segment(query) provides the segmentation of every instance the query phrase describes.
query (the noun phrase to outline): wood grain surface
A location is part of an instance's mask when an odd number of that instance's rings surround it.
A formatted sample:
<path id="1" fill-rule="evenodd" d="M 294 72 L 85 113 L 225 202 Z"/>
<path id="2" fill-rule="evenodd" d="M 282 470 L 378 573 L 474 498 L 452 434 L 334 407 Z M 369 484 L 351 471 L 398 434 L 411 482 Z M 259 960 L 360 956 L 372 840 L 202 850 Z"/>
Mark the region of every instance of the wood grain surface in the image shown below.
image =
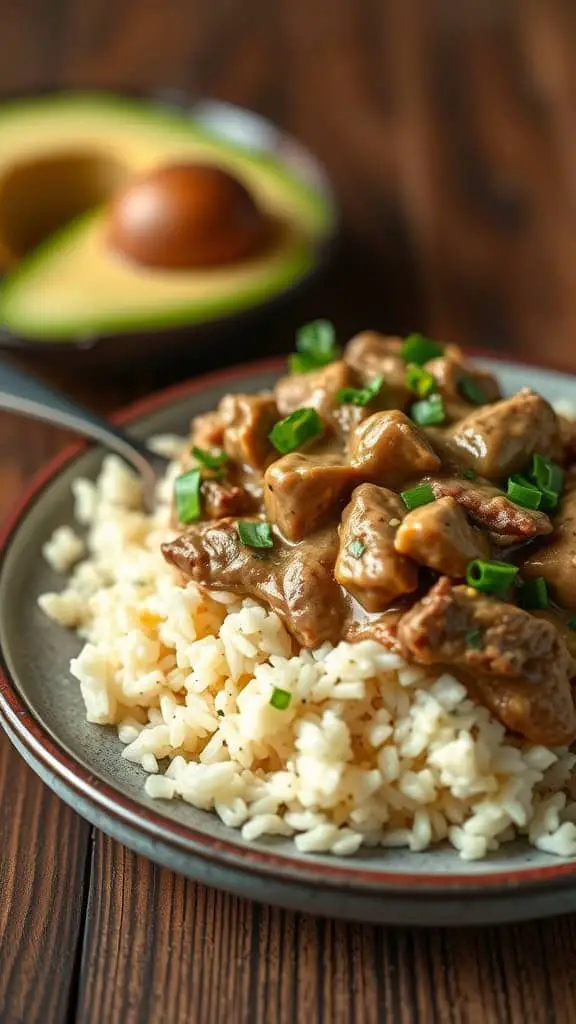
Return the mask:
<path id="1" fill-rule="evenodd" d="M 570 0 L 253 0 L 51 0 L 0 0 L 0 92 L 50 85 L 160 87 L 211 95 L 254 107 L 296 134 L 325 160 L 343 207 L 343 244 L 329 280 L 287 317 L 262 346 L 284 348 L 298 316 L 316 314 L 332 315 L 344 332 L 368 325 L 400 330 L 424 327 L 444 338 L 492 348 L 576 370 L 576 5 Z M 137 1024 L 293 1024 L 355 1024 L 453 1022 L 539 1024 L 576 1021 L 576 922 L 572 918 L 491 930 L 418 932 L 330 922 L 262 907 L 203 888 L 151 865 L 87 826 L 43 788 L 0 734 L 0 1021 L 4 1024 Z M 103 411 L 186 374 L 189 363 L 181 357 L 153 366 L 139 365 L 98 378 L 83 373 L 82 363 L 37 368 Z M 59 431 L 0 415 L 0 514 L 4 513 L 29 474 L 66 440 Z"/>

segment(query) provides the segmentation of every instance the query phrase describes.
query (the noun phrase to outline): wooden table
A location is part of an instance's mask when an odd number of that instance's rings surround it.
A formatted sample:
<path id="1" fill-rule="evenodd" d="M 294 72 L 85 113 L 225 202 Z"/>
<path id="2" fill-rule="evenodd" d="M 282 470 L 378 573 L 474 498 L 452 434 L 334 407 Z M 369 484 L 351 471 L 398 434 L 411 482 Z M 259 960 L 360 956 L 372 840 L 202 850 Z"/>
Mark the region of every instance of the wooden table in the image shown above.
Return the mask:
<path id="1" fill-rule="evenodd" d="M 247 0 L 118 0 L 105 4 L 90 0 L 4 0 L 0 25 L 0 89 L 7 91 L 47 84 L 180 87 L 253 106 L 293 131 L 325 159 L 341 199 L 346 223 L 342 252 L 328 282 L 290 312 L 280 333 L 275 326 L 269 347 L 287 347 L 294 324 L 308 315 L 333 315 L 344 333 L 367 324 L 401 330 L 425 327 L 439 336 L 576 369 L 576 6 L 568 0 Z M 0 1022 L 25 1022 L 249 1024 L 419 1022 L 571 1022 L 576 1020 L 576 924 L 573 918 L 499 929 L 424 932 L 347 925 L 269 909 L 205 889 L 151 865 L 90 828 L 40 784 L 0 734 Z M 66 441 L 64 434 L 11 417 L 0 416 L 0 512 L 4 512 L 30 473 Z M 73 369 L 63 378 L 67 387 L 104 410 L 190 371 L 189 361 L 135 368 L 123 378 L 84 381 Z"/>

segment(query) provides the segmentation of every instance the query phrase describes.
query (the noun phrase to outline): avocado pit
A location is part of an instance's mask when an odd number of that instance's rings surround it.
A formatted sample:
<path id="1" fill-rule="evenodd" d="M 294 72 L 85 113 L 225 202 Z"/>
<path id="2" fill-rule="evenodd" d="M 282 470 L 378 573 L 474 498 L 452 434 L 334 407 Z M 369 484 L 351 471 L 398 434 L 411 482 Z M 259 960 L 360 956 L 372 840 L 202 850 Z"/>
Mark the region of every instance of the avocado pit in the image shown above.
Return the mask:
<path id="1" fill-rule="evenodd" d="M 120 192 L 110 205 L 107 232 L 108 244 L 119 254 L 146 267 L 180 270 L 226 265 L 248 259 L 262 252 L 272 239 L 272 222 L 258 206 L 248 189 L 236 178 L 221 168 L 206 164 L 183 164 L 161 168 L 141 178 Z"/>

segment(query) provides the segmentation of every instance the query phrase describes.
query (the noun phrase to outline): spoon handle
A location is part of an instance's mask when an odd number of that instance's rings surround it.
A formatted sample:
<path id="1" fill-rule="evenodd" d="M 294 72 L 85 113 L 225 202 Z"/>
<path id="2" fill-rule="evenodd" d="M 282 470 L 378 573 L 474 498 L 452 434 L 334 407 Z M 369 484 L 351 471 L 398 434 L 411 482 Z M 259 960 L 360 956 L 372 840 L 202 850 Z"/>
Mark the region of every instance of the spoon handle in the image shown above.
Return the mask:
<path id="1" fill-rule="evenodd" d="M 0 362 L 0 409 L 6 410 L 25 415 L 65 428 L 100 443 L 115 452 L 129 463 L 143 476 L 145 485 L 152 486 L 164 460 L 150 451 L 142 444 L 91 411 L 76 403 L 63 394 L 24 372 L 5 362 Z"/>

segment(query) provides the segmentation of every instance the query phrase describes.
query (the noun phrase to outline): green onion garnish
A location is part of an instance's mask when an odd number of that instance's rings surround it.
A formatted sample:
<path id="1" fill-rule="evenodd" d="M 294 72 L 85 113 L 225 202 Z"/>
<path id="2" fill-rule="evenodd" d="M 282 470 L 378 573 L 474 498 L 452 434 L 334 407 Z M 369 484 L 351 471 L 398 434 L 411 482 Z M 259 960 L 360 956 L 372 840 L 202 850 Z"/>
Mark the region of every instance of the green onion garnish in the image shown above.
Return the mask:
<path id="1" fill-rule="evenodd" d="M 542 577 L 538 577 L 523 582 L 519 592 L 519 600 L 521 607 L 527 610 L 546 609 L 549 603 L 546 580 Z"/>
<path id="2" fill-rule="evenodd" d="M 461 395 L 468 400 L 471 404 L 481 405 L 486 403 L 486 397 L 482 389 L 474 377 L 467 375 L 463 375 L 458 382 L 458 389 Z"/>
<path id="3" fill-rule="evenodd" d="M 413 510 L 419 507 L 431 503 L 436 499 L 431 485 L 427 483 L 422 483 L 407 491 L 400 492 L 401 499 L 409 510 Z"/>
<path id="4" fill-rule="evenodd" d="M 570 630 L 575 631 L 576 631 L 576 617 L 574 617 L 567 622 L 567 626 Z"/>
<path id="5" fill-rule="evenodd" d="M 548 489 L 541 489 L 541 496 L 542 494 L 540 509 L 544 511 L 549 511 L 557 507 L 559 495 L 555 492 Z"/>
<path id="6" fill-rule="evenodd" d="M 269 703 L 273 707 L 278 710 L 286 710 L 290 704 L 292 699 L 292 695 L 289 691 L 279 688 L 274 688 L 271 695 Z"/>
<path id="7" fill-rule="evenodd" d="M 290 357 L 290 367 L 293 373 L 305 373 L 323 367 L 338 358 L 340 351 L 335 341 L 335 331 L 334 326 L 330 321 L 319 319 L 302 326 L 297 332 L 296 339 L 297 352 Z"/>
<path id="8" fill-rule="evenodd" d="M 384 377 L 381 375 L 374 378 L 368 386 L 360 389 L 349 387 L 342 388 L 337 391 L 335 397 L 336 401 L 341 404 L 351 404 L 357 406 L 365 406 L 377 396 L 384 382 Z"/>
<path id="9" fill-rule="evenodd" d="M 421 365 L 432 359 L 442 355 L 444 350 L 441 345 L 419 333 L 413 333 L 406 338 L 403 343 L 401 348 L 400 355 L 406 362 Z"/>
<path id="10" fill-rule="evenodd" d="M 410 410 L 410 416 L 414 422 L 423 427 L 443 423 L 446 417 L 442 396 L 435 394 L 427 398 L 413 404 Z"/>
<path id="11" fill-rule="evenodd" d="M 503 562 L 475 559 L 468 564 L 466 572 L 466 581 L 468 585 L 480 591 L 495 594 L 503 594 L 513 582 L 518 573 L 518 567 Z"/>
<path id="12" fill-rule="evenodd" d="M 177 477 L 174 482 L 174 497 L 176 510 L 179 522 L 186 524 L 199 520 L 201 513 L 200 491 L 201 479 L 201 471 L 197 469 L 192 469 Z"/>
<path id="13" fill-rule="evenodd" d="M 360 558 L 366 549 L 365 543 L 359 539 L 354 539 L 348 546 L 347 550 L 352 557 L 356 559 Z"/>
<path id="14" fill-rule="evenodd" d="M 237 525 L 239 534 L 241 540 L 246 546 L 258 549 L 265 548 L 272 548 L 274 543 L 271 526 L 267 521 L 239 521 Z"/>
<path id="15" fill-rule="evenodd" d="M 269 438 L 275 448 L 284 455 L 296 450 L 308 441 L 319 435 L 323 430 L 321 418 L 314 408 L 303 408 L 296 410 L 284 419 L 277 422 L 270 433 Z"/>
<path id="16" fill-rule="evenodd" d="M 462 476 L 466 479 L 472 481 L 476 479 L 477 475 L 474 470 L 470 468 L 463 471 Z"/>
<path id="17" fill-rule="evenodd" d="M 221 475 L 223 470 L 223 466 L 228 462 L 228 455 L 223 451 L 214 452 L 195 446 L 192 449 L 192 455 L 202 466 L 210 470 L 214 473 Z"/>
<path id="18" fill-rule="evenodd" d="M 465 637 L 466 646 L 473 649 L 479 650 L 483 648 L 482 634 L 478 628 L 467 630 Z"/>
<path id="19" fill-rule="evenodd" d="M 560 466 L 551 460 L 537 453 L 533 454 L 530 476 L 538 488 L 543 491 L 549 491 L 556 494 L 560 493 L 562 489 L 564 480 L 564 473 Z"/>
<path id="20" fill-rule="evenodd" d="M 537 489 L 531 485 L 526 486 L 518 482 L 514 478 L 509 478 L 507 485 L 507 496 L 516 504 L 522 507 L 533 509 L 539 509 L 542 498 L 542 493 Z"/>
<path id="21" fill-rule="evenodd" d="M 435 391 L 437 384 L 436 380 L 433 375 L 422 367 L 414 363 L 407 366 L 405 378 L 406 387 L 421 398 L 425 398 Z"/>

